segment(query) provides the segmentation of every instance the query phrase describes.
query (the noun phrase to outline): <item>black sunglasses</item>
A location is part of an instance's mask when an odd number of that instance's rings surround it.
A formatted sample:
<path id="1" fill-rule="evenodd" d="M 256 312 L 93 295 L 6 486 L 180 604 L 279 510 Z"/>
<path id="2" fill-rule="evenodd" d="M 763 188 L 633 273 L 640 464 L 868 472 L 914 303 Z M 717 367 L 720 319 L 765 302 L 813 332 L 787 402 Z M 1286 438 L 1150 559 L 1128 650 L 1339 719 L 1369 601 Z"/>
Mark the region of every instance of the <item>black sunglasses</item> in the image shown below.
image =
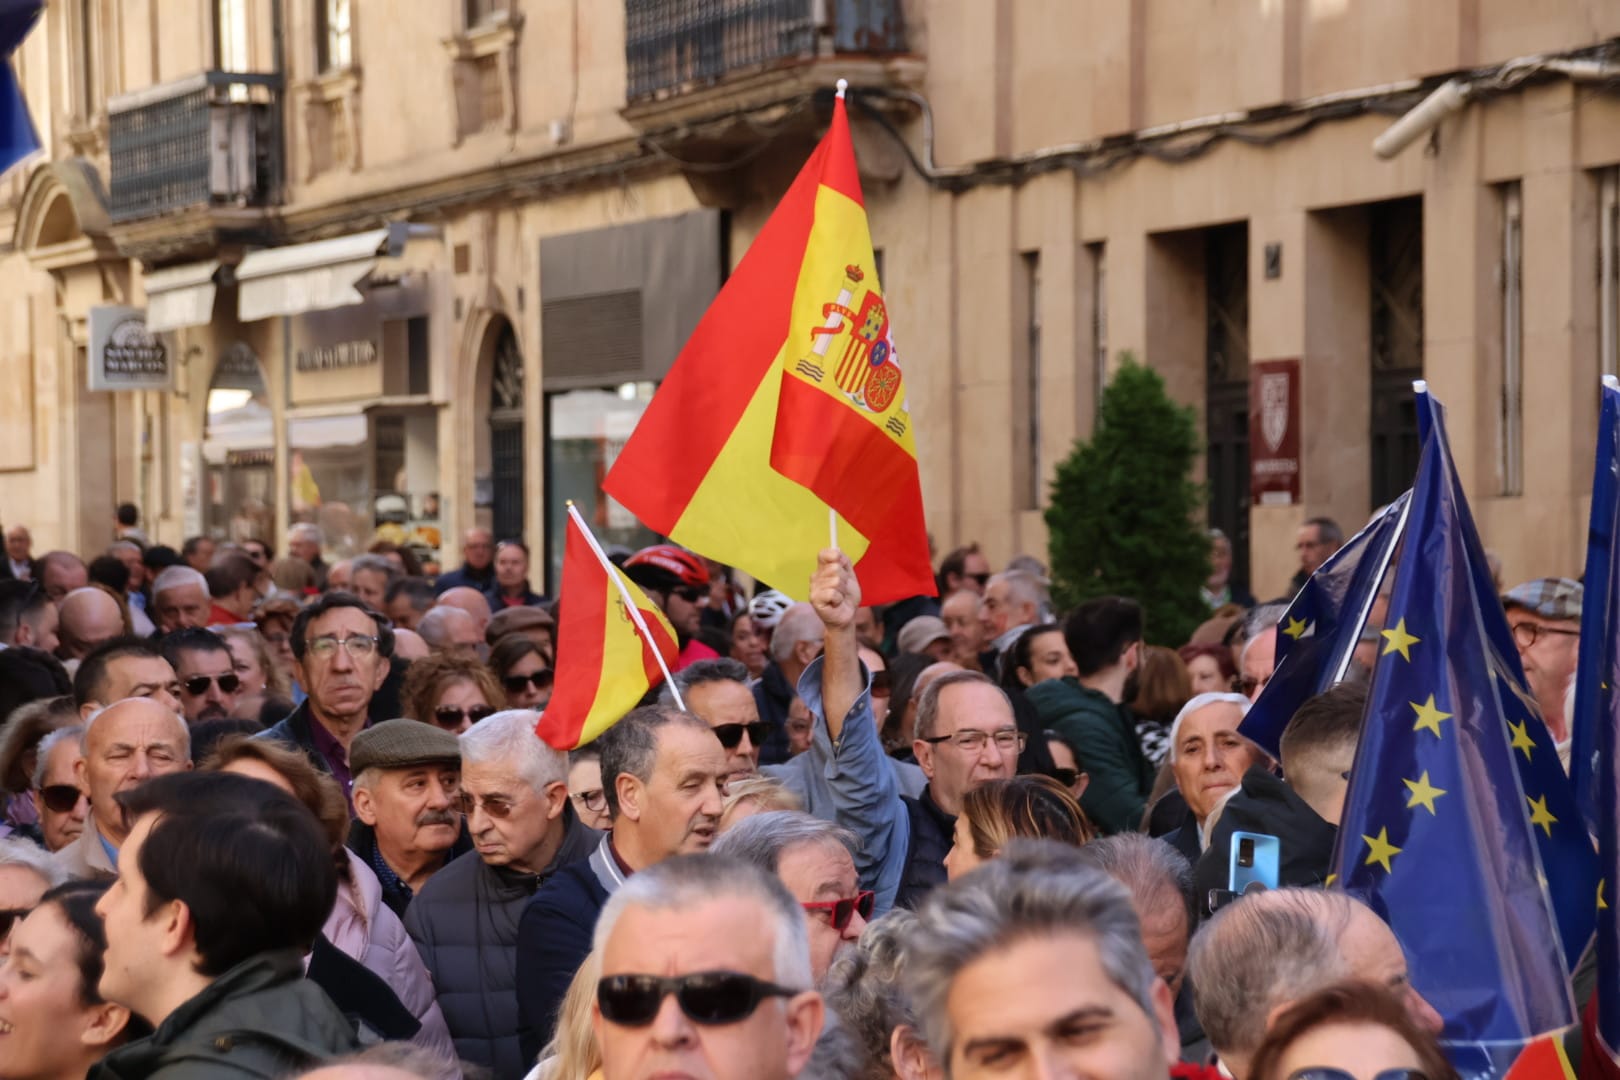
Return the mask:
<path id="1" fill-rule="evenodd" d="M 526 675 L 516 674 L 506 676 L 501 680 L 506 693 L 513 695 L 523 693 L 527 687 L 531 686 L 537 690 L 546 690 L 554 685 L 554 672 L 548 668 Z"/>
<path id="2" fill-rule="evenodd" d="M 206 693 L 212 683 L 217 683 L 222 693 L 233 694 L 240 690 L 241 682 L 239 676 L 233 673 L 226 673 L 218 676 L 198 675 L 181 680 L 181 685 L 187 694 L 194 696 Z"/>
<path id="3" fill-rule="evenodd" d="M 1072 788 L 1078 781 L 1080 774 L 1080 770 L 1056 767 L 1051 770 L 1050 776 L 1066 788 Z"/>
<path id="4" fill-rule="evenodd" d="M 975 582 L 981 587 L 985 586 L 992 575 L 988 572 L 980 573 L 965 573 L 963 576 Z"/>
<path id="5" fill-rule="evenodd" d="M 856 896 L 837 899 L 832 901 L 804 902 L 801 906 L 807 911 L 829 911 L 831 925 L 835 930 L 842 931 L 848 927 L 854 914 L 858 911 L 863 920 L 870 920 L 875 902 L 875 893 L 871 891 L 859 891 Z"/>
<path id="6" fill-rule="evenodd" d="M 698 604 L 710 595 L 708 589 L 683 586 L 672 590 L 673 593 L 690 603 Z"/>
<path id="7" fill-rule="evenodd" d="M 76 808 L 80 800 L 87 797 L 76 785 L 59 784 L 46 786 L 40 789 L 41 801 L 48 810 L 55 813 L 67 813 Z"/>
<path id="8" fill-rule="evenodd" d="M 1287 1080 L 1357 1080 L 1354 1075 L 1344 1070 L 1333 1067 L 1311 1067 L 1291 1073 Z M 1381 1071 L 1374 1076 L 1371 1080 L 1428 1080 L 1427 1074 L 1419 1070 L 1403 1068 L 1395 1068 Z"/>
<path id="9" fill-rule="evenodd" d="M 740 744 L 745 730 L 753 747 L 757 749 L 762 745 L 770 729 L 764 721 L 758 721 L 746 725 L 738 723 L 725 724 L 716 726 L 712 729 L 725 750 L 735 750 Z"/>
<path id="10" fill-rule="evenodd" d="M 762 1001 L 772 996 L 791 997 L 799 992 L 741 973 L 726 971 L 708 971 L 673 977 L 646 975 L 617 975 L 603 977 L 598 983 L 597 1000 L 603 1018 L 618 1025 L 636 1027 L 647 1025 L 655 1019 L 665 997 L 672 993 L 685 1016 L 696 1024 L 723 1025 L 740 1022 L 750 1016 Z"/>
<path id="11" fill-rule="evenodd" d="M 440 727 L 450 728 L 458 727 L 465 716 L 474 725 L 498 711 L 489 705 L 478 705 L 465 709 L 454 706 L 441 706 L 434 709 L 434 719 Z"/>

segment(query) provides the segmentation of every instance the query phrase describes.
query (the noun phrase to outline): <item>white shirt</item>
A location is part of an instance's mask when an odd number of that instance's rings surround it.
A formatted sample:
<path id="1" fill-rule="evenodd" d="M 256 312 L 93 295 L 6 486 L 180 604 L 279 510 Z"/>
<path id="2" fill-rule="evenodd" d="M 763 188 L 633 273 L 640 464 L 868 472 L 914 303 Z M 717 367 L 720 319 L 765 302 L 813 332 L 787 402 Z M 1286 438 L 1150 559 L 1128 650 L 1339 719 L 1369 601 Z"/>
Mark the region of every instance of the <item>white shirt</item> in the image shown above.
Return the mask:
<path id="1" fill-rule="evenodd" d="M 13 577 L 18 580 L 31 580 L 31 575 L 32 567 L 30 562 L 26 561 L 19 562 L 8 558 L 8 560 Z"/>

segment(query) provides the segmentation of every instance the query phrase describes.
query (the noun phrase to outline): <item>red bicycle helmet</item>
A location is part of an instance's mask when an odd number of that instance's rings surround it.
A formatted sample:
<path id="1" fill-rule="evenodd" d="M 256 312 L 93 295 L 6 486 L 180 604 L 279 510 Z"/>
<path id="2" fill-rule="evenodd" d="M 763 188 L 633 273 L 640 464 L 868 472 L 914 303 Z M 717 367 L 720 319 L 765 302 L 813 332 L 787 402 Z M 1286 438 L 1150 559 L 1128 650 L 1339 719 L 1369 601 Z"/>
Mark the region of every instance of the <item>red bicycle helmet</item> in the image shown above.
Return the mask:
<path id="1" fill-rule="evenodd" d="M 675 545 L 663 544 L 642 549 L 631 556 L 624 562 L 624 569 L 628 571 L 637 567 L 654 568 L 674 576 L 682 585 L 694 588 L 706 588 L 709 584 L 709 574 L 702 560 L 684 549 Z"/>

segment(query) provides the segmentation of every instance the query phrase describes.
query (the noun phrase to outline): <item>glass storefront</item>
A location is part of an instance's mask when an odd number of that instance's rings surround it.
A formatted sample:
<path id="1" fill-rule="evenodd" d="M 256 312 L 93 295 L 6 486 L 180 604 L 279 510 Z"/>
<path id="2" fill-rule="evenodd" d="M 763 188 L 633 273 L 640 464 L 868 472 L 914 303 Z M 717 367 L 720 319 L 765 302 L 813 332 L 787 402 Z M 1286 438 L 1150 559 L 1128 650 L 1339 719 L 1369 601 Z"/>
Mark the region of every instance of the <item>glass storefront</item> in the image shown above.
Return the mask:
<path id="1" fill-rule="evenodd" d="M 208 393 L 203 458 L 205 470 L 203 528 L 216 540 L 273 539 L 275 516 L 274 437 L 270 402 L 257 356 L 249 346 L 239 343 L 228 349 L 217 365 Z"/>
<path id="2" fill-rule="evenodd" d="M 559 582 L 566 535 L 567 501 L 572 499 L 605 549 L 617 547 L 633 550 L 658 542 L 658 535 L 641 524 L 629 511 L 602 491 L 602 481 L 646 409 L 656 386 L 650 382 L 632 382 L 613 387 L 574 390 L 547 394 L 547 591 L 554 595 Z"/>
<path id="3" fill-rule="evenodd" d="M 328 558 L 346 558 L 363 552 L 379 539 L 411 548 L 419 560 L 436 562 L 440 559 L 442 499 L 438 489 L 437 414 L 432 408 L 400 412 L 379 412 L 342 415 L 294 417 L 289 428 L 292 522 L 312 521 L 321 528 Z"/>

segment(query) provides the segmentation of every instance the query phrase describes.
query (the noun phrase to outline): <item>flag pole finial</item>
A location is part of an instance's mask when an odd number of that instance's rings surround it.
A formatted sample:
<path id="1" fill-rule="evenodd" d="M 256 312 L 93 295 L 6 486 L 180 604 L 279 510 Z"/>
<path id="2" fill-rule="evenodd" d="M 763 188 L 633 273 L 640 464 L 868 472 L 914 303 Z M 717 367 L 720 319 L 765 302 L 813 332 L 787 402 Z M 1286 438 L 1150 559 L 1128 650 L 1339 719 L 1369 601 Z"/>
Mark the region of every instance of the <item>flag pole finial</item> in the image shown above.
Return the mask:
<path id="1" fill-rule="evenodd" d="M 1428 388 L 1427 381 L 1422 379 L 1413 380 L 1412 386 L 1414 394 L 1424 394 L 1428 393 Z"/>
<path id="2" fill-rule="evenodd" d="M 1620 390 L 1620 376 L 1613 374 L 1605 374 L 1602 378 L 1602 385 L 1611 389 Z"/>
<path id="3" fill-rule="evenodd" d="M 841 100 L 845 99 L 848 82 L 845 78 L 839 78 L 836 83 L 836 97 Z"/>

